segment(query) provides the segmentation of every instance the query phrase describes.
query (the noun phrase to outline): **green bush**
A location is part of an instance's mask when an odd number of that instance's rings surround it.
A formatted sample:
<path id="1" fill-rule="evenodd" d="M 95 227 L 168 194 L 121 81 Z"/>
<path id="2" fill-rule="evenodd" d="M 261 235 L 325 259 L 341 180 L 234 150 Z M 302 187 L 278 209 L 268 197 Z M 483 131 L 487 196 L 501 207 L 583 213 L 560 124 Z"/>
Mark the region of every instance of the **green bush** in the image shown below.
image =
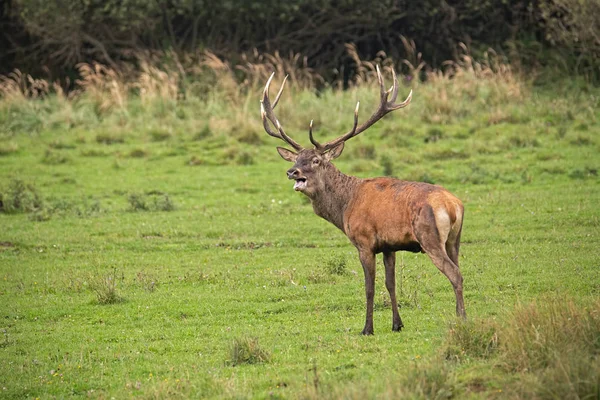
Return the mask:
<path id="1" fill-rule="evenodd" d="M 38 211 L 44 207 L 44 202 L 38 191 L 34 186 L 19 179 L 14 179 L 9 184 L 7 188 L 1 189 L 0 196 L 0 211 L 8 213 L 24 212 L 26 213 Z"/>

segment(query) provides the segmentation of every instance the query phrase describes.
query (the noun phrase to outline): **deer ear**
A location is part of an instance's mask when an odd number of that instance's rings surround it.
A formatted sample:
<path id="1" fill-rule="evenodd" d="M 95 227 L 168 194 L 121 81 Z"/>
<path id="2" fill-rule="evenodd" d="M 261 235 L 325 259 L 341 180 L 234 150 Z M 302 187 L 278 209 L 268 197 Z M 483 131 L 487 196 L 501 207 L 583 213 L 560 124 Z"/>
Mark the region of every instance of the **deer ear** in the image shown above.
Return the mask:
<path id="1" fill-rule="evenodd" d="M 344 142 L 341 142 L 340 144 L 332 149 L 328 152 L 324 154 L 325 159 L 328 161 L 332 160 L 340 156 L 344 148 Z"/>
<path id="2" fill-rule="evenodd" d="M 297 158 L 297 154 L 291 151 L 281 147 L 277 147 L 277 150 L 280 156 L 285 160 L 291 162 L 295 162 Z"/>

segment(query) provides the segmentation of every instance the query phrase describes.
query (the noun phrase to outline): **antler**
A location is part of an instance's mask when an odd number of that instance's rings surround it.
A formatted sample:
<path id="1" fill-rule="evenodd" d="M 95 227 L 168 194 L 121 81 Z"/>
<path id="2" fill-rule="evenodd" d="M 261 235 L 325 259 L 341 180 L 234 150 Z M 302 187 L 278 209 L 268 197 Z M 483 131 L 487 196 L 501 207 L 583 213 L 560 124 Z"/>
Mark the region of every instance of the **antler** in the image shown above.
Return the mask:
<path id="1" fill-rule="evenodd" d="M 311 128 L 309 132 L 311 141 L 317 149 L 323 152 L 327 151 L 355 136 L 361 133 L 367 129 L 388 113 L 395 110 L 406 107 L 410 102 L 412 98 L 412 89 L 404 101 L 394 105 L 398 94 L 398 83 L 395 72 L 392 68 L 393 81 L 393 85 L 390 89 L 386 90 L 384 86 L 384 82 L 378 65 L 376 66 L 377 74 L 380 87 L 380 103 L 377 109 L 367 121 L 358 127 L 358 113 L 360 102 L 357 103 L 354 113 L 354 122 L 352 130 L 345 134 L 323 145 L 322 145 L 312 139 L 312 121 Z M 391 98 L 388 99 L 391 92 Z"/>
<path id="2" fill-rule="evenodd" d="M 261 101 L 261 115 L 265 131 L 271 136 L 283 140 L 291 146 L 298 152 L 304 148 L 285 133 L 279 121 L 273 111 L 277 104 L 283 91 L 284 86 L 288 76 L 285 77 L 278 93 L 272 105 L 269 99 L 268 95 L 270 84 L 276 72 L 273 72 L 267 82 L 263 92 L 263 97 Z M 277 129 L 277 132 L 273 131 L 269 124 L 269 120 Z"/>

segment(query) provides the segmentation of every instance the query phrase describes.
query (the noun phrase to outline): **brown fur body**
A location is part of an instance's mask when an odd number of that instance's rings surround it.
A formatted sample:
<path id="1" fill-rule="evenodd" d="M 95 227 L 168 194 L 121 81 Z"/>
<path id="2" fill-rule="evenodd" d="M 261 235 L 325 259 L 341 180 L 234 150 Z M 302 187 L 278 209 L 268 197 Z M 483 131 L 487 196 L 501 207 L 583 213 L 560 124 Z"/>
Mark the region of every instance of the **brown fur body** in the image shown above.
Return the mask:
<path id="1" fill-rule="evenodd" d="M 435 211 L 440 209 L 447 210 L 450 226 L 462 223 L 462 205 L 458 199 L 441 187 L 425 183 L 404 181 L 391 178 L 375 178 L 361 181 L 357 190 L 358 195 L 354 197 L 344 213 L 344 231 L 355 246 L 378 253 L 403 250 L 414 252 L 423 251 L 415 233 L 415 223 L 419 217 L 429 220 L 429 225 L 435 225 Z M 461 221 L 456 220 L 460 214 Z"/>

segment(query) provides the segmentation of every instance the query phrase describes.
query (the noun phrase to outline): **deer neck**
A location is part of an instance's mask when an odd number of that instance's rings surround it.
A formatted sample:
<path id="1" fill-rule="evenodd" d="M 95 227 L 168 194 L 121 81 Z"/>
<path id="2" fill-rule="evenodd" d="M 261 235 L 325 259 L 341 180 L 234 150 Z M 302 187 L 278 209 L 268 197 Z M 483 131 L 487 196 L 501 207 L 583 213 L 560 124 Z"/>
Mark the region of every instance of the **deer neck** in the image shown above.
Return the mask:
<path id="1" fill-rule="evenodd" d="M 331 163 L 323 173 L 321 183 L 318 190 L 310 197 L 313 207 L 315 213 L 333 224 L 344 232 L 344 226 L 343 219 L 346 209 L 354 196 L 357 187 L 361 179 L 355 177 L 346 175 L 341 172 Z"/>

